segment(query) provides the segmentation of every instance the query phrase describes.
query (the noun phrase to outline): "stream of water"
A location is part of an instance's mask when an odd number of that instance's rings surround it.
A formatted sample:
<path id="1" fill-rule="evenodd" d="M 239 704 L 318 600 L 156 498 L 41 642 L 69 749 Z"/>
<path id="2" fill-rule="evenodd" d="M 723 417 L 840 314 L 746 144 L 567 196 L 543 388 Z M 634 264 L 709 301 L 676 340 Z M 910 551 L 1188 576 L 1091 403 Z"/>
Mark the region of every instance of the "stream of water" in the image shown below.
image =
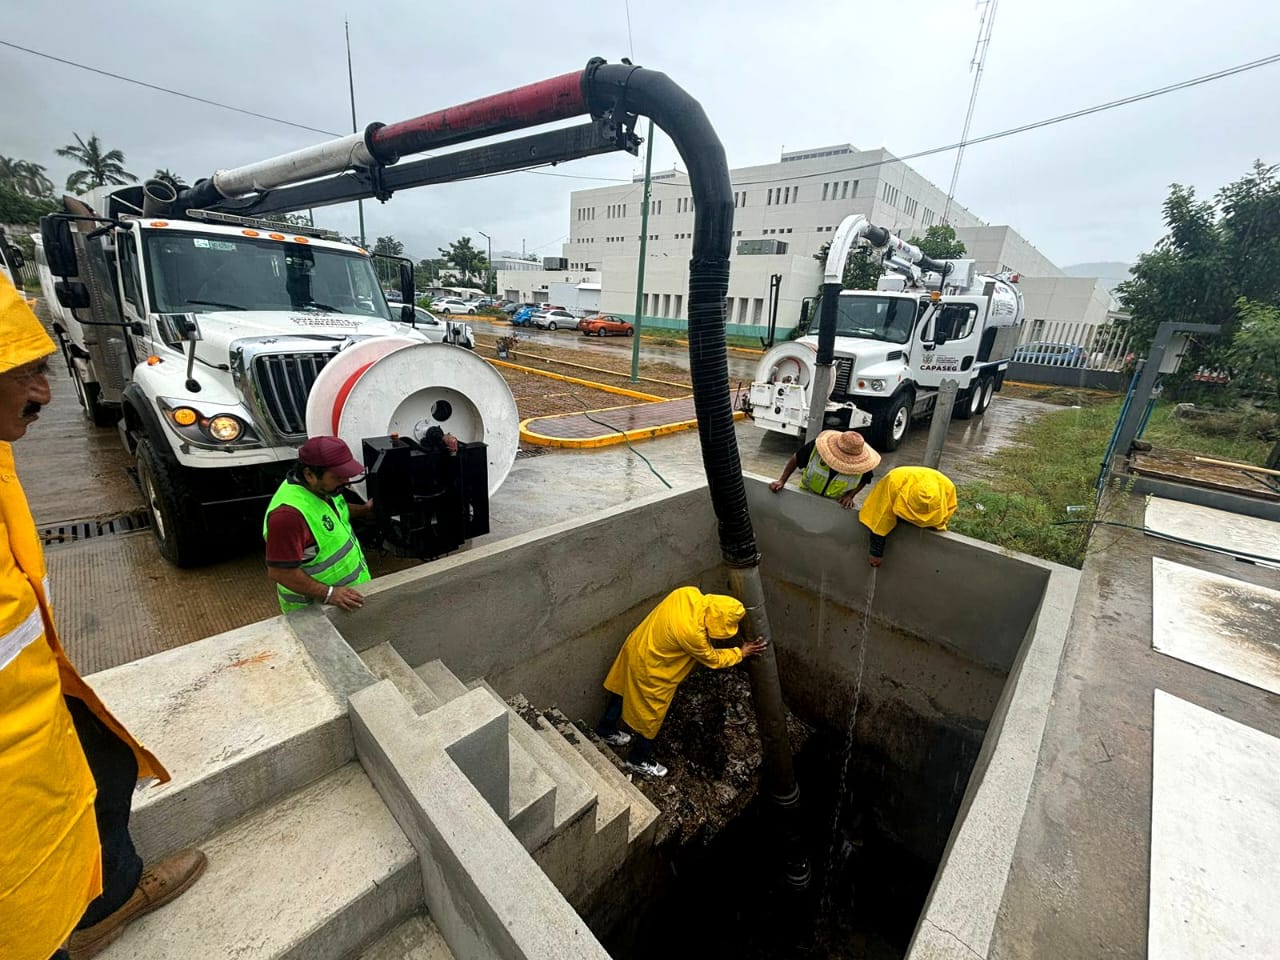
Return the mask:
<path id="1" fill-rule="evenodd" d="M 823 879 L 821 905 L 822 913 L 830 913 L 833 879 L 836 874 L 836 860 L 842 846 L 840 820 L 846 796 L 846 781 L 854 744 L 854 737 L 860 698 L 869 634 L 870 621 L 876 586 L 876 568 L 871 566 L 858 644 L 858 661 L 853 683 L 850 712 L 845 731 L 843 748 L 832 817 L 832 823 Z"/>

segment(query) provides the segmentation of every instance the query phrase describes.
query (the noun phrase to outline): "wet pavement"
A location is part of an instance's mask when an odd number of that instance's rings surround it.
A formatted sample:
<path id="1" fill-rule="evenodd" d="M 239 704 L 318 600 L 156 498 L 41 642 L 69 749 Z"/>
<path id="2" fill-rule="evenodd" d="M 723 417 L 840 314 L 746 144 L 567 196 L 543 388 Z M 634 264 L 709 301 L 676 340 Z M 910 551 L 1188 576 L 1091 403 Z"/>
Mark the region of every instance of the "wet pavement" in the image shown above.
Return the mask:
<path id="1" fill-rule="evenodd" d="M 84 672 L 92 672 L 272 616 L 277 610 L 256 539 L 249 536 L 241 556 L 196 570 L 177 570 L 161 559 L 148 531 L 47 545 L 52 597 L 64 642 Z M 477 547 L 618 505 L 674 487 L 697 485 L 704 481 L 698 433 L 690 431 L 639 443 L 591 450 L 553 450 L 519 458 L 490 505 L 491 534 L 474 542 Z M 14 451 L 38 528 L 82 520 L 107 518 L 140 510 L 144 502 L 128 470 L 132 465 L 114 428 L 94 428 L 83 416 L 65 366 L 58 359 L 50 367 L 53 400 Z M 1056 408 L 1034 401 L 997 397 L 984 418 L 952 424 L 942 466 L 957 481 L 980 477 L 982 457 L 1010 443 L 1017 425 Z M 740 420 L 735 428 L 744 471 L 776 477 L 797 442 Z M 921 462 L 928 425 L 919 424 L 899 450 L 885 456 L 880 473 L 898 464 Z M 372 555 L 369 562 L 376 577 L 414 562 Z M 564 346 L 574 338 L 565 332 L 556 342 Z M 609 341 L 583 349 L 613 349 Z"/>

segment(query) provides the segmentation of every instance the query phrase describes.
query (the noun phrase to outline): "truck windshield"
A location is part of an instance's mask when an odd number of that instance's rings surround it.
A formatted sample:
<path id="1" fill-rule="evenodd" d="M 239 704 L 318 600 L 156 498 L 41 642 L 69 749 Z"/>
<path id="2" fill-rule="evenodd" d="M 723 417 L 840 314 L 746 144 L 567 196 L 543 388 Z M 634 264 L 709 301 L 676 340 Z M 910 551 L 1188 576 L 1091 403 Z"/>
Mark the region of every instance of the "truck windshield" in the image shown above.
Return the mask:
<path id="1" fill-rule="evenodd" d="M 837 325 L 836 336 L 879 340 L 894 343 L 906 343 L 910 336 L 917 314 L 916 300 L 899 297 L 863 296 L 850 296 L 842 295 L 838 298 Z"/>
<path id="2" fill-rule="evenodd" d="M 223 310 L 266 311 L 320 311 L 391 320 L 390 312 L 369 258 L 305 244 L 224 235 L 189 233 L 169 229 L 145 231 L 148 288 L 153 311 L 164 313 L 199 313 Z"/>

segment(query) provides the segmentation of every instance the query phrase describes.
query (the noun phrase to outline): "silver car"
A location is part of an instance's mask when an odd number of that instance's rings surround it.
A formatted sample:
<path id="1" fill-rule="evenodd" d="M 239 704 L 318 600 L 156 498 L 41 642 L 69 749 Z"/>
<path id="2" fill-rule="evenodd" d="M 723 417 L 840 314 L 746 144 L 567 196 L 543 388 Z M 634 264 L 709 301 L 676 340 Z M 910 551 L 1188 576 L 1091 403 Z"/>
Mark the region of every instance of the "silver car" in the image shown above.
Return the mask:
<path id="1" fill-rule="evenodd" d="M 576 329 L 577 323 L 577 318 L 567 310 L 553 309 L 554 310 L 539 311 L 532 316 L 531 321 L 533 325 L 539 328 L 554 331 L 559 328 L 568 329 Z"/>

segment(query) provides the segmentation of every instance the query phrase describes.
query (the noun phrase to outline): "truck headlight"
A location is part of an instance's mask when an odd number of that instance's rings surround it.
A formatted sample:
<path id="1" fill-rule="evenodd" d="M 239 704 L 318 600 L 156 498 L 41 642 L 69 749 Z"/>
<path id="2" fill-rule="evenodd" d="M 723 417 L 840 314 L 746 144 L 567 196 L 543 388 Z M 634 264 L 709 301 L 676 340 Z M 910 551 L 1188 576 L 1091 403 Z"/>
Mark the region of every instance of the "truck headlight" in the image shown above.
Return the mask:
<path id="1" fill-rule="evenodd" d="M 884 390 L 886 385 L 884 379 L 875 379 L 870 382 L 871 389 L 878 392 Z"/>
<path id="2" fill-rule="evenodd" d="M 212 418 L 208 423 L 208 432 L 214 439 L 224 442 L 231 442 L 239 438 L 243 432 L 243 425 L 237 418 L 227 415 L 220 415 Z"/>

